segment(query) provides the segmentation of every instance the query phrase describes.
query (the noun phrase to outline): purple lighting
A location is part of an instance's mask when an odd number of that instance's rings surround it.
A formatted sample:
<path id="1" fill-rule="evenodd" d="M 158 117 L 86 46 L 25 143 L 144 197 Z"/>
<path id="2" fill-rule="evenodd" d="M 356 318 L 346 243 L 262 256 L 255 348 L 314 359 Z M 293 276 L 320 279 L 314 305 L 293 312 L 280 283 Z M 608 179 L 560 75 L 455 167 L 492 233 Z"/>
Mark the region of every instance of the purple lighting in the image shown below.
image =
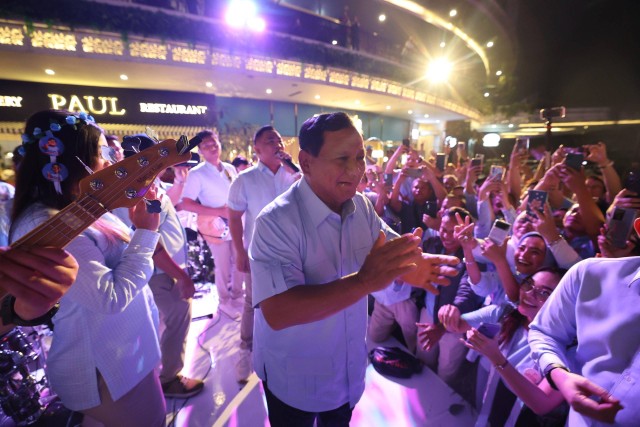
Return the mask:
<path id="1" fill-rule="evenodd" d="M 258 16 L 256 4 L 249 0 L 232 0 L 227 9 L 225 16 L 225 20 L 228 25 L 234 28 L 245 28 L 252 31 L 261 32 L 266 28 L 266 23 L 264 19 Z"/>

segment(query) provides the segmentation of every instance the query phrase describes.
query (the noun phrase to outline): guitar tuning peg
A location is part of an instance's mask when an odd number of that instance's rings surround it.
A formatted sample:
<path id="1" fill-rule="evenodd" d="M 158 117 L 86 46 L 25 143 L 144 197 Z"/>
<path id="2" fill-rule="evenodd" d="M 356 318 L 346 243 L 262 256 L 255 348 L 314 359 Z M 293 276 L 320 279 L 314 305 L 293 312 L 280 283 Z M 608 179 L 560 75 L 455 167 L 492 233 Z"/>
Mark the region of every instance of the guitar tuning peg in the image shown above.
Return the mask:
<path id="1" fill-rule="evenodd" d="M 143 197 L 144 203 L 145 201 L 147 213 L 160 213 L 161 211 L 161 204 L 160 200 L 149 200 Z"/>

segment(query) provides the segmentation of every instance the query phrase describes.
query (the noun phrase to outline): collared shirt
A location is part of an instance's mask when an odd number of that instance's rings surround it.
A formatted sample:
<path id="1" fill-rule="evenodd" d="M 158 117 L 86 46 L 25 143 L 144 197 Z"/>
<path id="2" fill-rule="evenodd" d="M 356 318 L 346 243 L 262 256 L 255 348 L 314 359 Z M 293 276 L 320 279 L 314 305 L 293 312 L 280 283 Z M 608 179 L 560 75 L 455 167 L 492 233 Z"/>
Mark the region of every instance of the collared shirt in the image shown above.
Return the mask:
<path id="1" fill-rule="evenodd" d="M 78 275 L 73 285 L 60 301 L 60 308 L 52 320 L 54 325 L 53 338 L 47 361 L 47 375 L 52 387 L 68 408 L 75 410 L 89 409 L 100 404 L 96 372 L 101 372 L 112 398 L 116 400 L 125 395 L 160 363 L 160 353 L 153 299 L 147 283 L 153 272 L 152 256 L 159 238 L 158 233 L 140 228 L 134 232 L 128 245 L 120 240 L 112 241 L 103 233 L 94 227 L 90 227 L 73 240 L 65 249 L 74 256 L 79 265 Z M 56 212 L 37 203 L 23 213 L 16 222 L 12 237 L 15 241 Z M 107 224 L 127 229 L 114 215 L 107 213 L 100 219 Z"/>
<path id="2" fill-rule="evenodd" d="M 227 204 L 230 209 L 237 211 L 244 212 L 244 237 L 243 241 L 245 249 L 248 248 L 253 232 L 255 220 L 258 215 L 263 208 L 290 187 L 297 180 L 297 175 L 289 173 L 284 167 L 280 167 L 275 174 L 263 163 L 259 161 L 257 165 L 251 167 L 241 172 L 231 185 Z"/>
<path id="3" fill-rule="evenodd" d="M 249 252 L 253 285 L 253 301 L 256 306 L 254 330 L 254 367 L 259 377 L 267 381 L 270 389 L 279 399 L 296 408 L 312 412 L 332 410 L 346 403 L 354 407 L 364 391 L 364 378 L 367 361 L 365 340 L 367 324 L 367 298 L 363 298 L 349 307 L 322 320 L 294 326 L 278 331 L 271 329 L 259 308 L 260 302 L 297 286 L 320 286 L 359 270 L 382 229 L 389 236 L 396 236 L 376 214 L 370 202 L 360 192 L 344 204 L 341 216 L 333 212 L 316 196 L 304 178 L 264 208 L 258 217 Z"/>
<path id="4" fill-rule="evenodd" d="M 182 195 L 183 198 L 188 198 L 194 200 L 199 200 L 202 205 L 215 208 L 224 206 L 227 202 L 231 182 L 236 178 L 237 173 L 233 165 L 225 162 L 220 162 L 222 169 L 220 170 L 215 166 L 206 161 L 192 168 L 187 177 Z"/>
<path id="5" fill-rule="evenodd" d="M 571 268 L 551 295 L 530 326 L 529 339 L 533 357 L 543 371 L 549 365 L 555 363 L 566 366 L 607 390 L 614 397 L 620 400 L 624 409 L 617 413 L 614 425 L 625 426 L 637 426 L 640 419 L 640 308 L 640 257 L 614 258 L 593 258 L 582 261 Z M 567 425 L 576 426 L 612 425 L 599 423 L 572 410 Z M 578 345 L 574 359 L 566 355 L 565 348 L 577 339 Z"/>

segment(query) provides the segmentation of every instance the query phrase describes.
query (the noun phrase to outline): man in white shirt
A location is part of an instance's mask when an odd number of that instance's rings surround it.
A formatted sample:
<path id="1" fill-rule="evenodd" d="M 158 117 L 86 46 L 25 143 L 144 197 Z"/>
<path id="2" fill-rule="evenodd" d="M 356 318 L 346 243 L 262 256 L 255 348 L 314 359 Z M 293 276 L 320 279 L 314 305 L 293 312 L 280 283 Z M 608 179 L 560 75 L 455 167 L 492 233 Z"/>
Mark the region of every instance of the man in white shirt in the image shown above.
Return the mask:
<path id="1" fill-rule="evenodd" d="M 199 144 L 199 151 L 205 161 L 192 169 L 188 175 L 182 196 L 182 209 L 198 214 L 198 229 L 205 237 L 213 256 L 215 264 L 215 279 L 221 310 L 236 320 L 241 314 L 228 303 L 242 297 L 242 275 L 236 273 L 235 264 L 235 255 L 227 225 L 229 216 L 227 202 L 231 182 L 237 177 L 237 172 L 231 164 L 221 161 L 220 157 L 222 149 L 217 132 L 205 130 L 196 135 L 203 141 Z"/>
<path id="2" fill-rule="evenodd" d="M 259 160 L 257 164 L 242 172 L 232 184 L 229 193 L 228 205 L 229 209 L 229 226 L 236 255 L 236 265 L 238 272 L 250 273 L 249 262 L 247 251 L 250 243 L 256 217 L 265 206 L 286 190 L 300 177 L 299 173 L 291 168 L 282 158 L 291 158 L 284 150 L 280 134 L 271 126 L 264 126 L 256 132 L 254 139 L 254 148 Z M 254 314 L 253 310 L 251 278 L 250 274 L 244 274 L 246 294 L 245 301 L 241 322 L 241 329 L 240 358 L 236 366 L 237 381 L 245 381 L 252 371 L 251 364 L 251 354 L 253 342 L 253 326 Z"/>

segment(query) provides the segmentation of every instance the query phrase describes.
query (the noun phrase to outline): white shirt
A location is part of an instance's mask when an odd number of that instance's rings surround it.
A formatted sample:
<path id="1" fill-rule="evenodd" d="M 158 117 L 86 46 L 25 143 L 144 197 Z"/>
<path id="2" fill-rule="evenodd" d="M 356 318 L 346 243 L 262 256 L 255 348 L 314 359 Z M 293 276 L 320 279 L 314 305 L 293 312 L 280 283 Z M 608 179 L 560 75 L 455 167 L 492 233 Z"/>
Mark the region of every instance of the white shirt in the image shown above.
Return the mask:
<path id="1" fill-rule="evenodd" d="M 67 293 L 61 298 L 59 310 L 52 320 L 54 325 L 53 338 L 47 361 L 47 375 L 53 389 L 67 407 L 76 411 L 98 406 L 100 402 L 96 371 L 101 373 L 113 399 L 118 400 L 135 386 L 160 363 L 160 354 L 152 295 L 147 283 L 153 272 L 152 256 L 159 238 L 158 233 L 140 228 L 134 232 L 128 245 L 119 239 L 111 244 L 103 233 L 94 228 L 90 227 L 73 240 L 65 249 L 75 257 L 79 265 L 77 279 Z M 37 203 L 23 213 L 16 222 L 12 237 L 15 241 L 56 212 Z M 116 224 L 126 230 L 126 226 L 113 215 L 107 212 L 101 219 L 107 223 Z"/>
<path id="2" fill-rule="evenodd" d="M 261 161 L 257 164 L 241 172 L 231 185 L 227 204 L 230 209 L 237 211 L 244 212 L 244 237 L 243 241 L 245 249 L 248 248 L 252 236 L 256 217 L 265 206 L 289 188 L 297 179 L 297 174 L 290 174 L 282 165 L 275 174 L 265 165 Z"/>
<path id="3" fill-rule="evenodd" d="M 206 161 L 192 168 L 187 177 L 182 195 L 183 198 L 188 198 L 194 200 L 199 200 L 202 205 L 215 208 L 224 206 L 227 202 L 231 183 L 238 175 L 233 165 L 225 162 L 220 162 L 222 167 L 220 171 L 216 166 Z"/>

